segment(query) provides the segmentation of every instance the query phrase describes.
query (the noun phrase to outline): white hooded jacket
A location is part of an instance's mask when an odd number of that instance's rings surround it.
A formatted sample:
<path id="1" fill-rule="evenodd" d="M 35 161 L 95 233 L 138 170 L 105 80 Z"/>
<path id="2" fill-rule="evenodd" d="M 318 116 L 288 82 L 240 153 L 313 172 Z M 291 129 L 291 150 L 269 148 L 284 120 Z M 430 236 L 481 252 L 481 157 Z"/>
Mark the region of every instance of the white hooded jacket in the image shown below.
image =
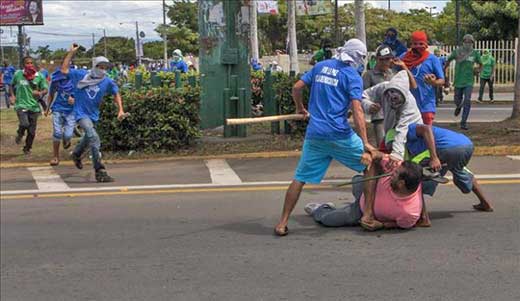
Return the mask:
<path id="1" fill-rule="evenodd" d="M 423 124 L 421 114 L 417 106 L 416 101 L 409 88 L 409 79 L 406 71 L 400 71 L 389 81 L 383 82 L 368 89 L 364 90 L 362 101 L 362 105 L 366 114 L 368 114 L 369 109 L 372 104 L 376 103 L 380 104 L 384 115 L 384 128 L 386 133 L 391 129 L 396 129 L 395 137 L 393 142 L 391 155 L 399 159 L 403 160 L 404 156 L 406 139 L 409 125 L 413 123 Z M 392 109 L 390 102 L 384 102 L 383 97 L 384 91 L 393 88 L 404 94 L 405 102 L 396 109 Z"/>

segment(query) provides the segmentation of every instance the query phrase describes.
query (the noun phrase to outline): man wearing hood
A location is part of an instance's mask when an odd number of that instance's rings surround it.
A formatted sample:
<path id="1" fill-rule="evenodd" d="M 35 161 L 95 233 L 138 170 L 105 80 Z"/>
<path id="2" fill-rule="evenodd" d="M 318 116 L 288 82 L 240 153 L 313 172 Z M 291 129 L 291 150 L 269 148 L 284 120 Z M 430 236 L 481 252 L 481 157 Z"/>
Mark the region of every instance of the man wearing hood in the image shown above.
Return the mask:
<path id="1" fill-rule="evenodd" d="M 49 97 L 50 102 L 49 107 L 45 113 L 46 117 L 52 109 L 53 129 L 53 158 L 50 162 L 50 166 L 57 166 L 59 163 L 59 155 L 60 141 L 63 140 L 63 148 L 67 149 L 70 147 L 76 121 L 73 110 L 74 98 L 73 94 L 74 86 L 69 77 L 65 75 L 59 69 L 52 73 Z"/>
<path id="2" fill-rule="evenodd" d="M 410 81 L 408 73 L 404 69 L 395 75 L 390 81 L 383 82 L 364 91 L 362 103 L 365 112 L 370 112 L 374 104 L 382 111 L 384 123 L 384 131 L 386 135 L 381 148 L 390 152 L 390 158 L 395 161 L 404 160 L 406 138 L 409 124 L 414 123 L 422 124 L 422 118 L 414 97 L 409 88 Z"/>
<path id="3" fill-rule="evenodd" d="M 382 44 L 382 45 L 386 45 L 390 47 L 392 49 L 394 56 L 400 57 L 398 56 L 400 56 L 407 51 L 407 47 L 398 39 L 398 33 L 396 29 L 391 27 L 387 29 L 384 40 Z"/>
<path id="4" fill-rule="evenodd" d="M 294 85 L 292 94 L 297 113 L 306 115 L 310 120 L 307 129 L 301 157 L 292 182 L 287 190 L 281 217 L 274 230 L 276 235 L 283 236 L 288 234 L 287 226 L 289 217 L 297 202 L 301 191 L 306 183 L 320 183 L 326 172 L 330 163 L 334 159 L 351 169 L 360 172 L 364 172 L 368 163 L 365 159 L 361 162 L 364 151 L 375 152 L 375 148 L 368 143 L 366 132 L 364 115 L 361 100 L 363 89 L 363 85 L 359 70 L 363 68 L 367 53 L 366 45 L 358 39 L 351 39 L 342 47 L 338 48 L 337 55 L 332 59 L 319 62 Z M 310 97 L 307 111 L 303 105 L 303 98 L 302 93 L 306 85 L 310 87 Z M 351 107 L 358 134 L 353 131 L 347 119 L 347 112 Z"/>
<path id="5" fill-rule="evenodd" d="M 109 67 L 109 60 L 102 56 L 94 58 L 91 71 L 83 70 L 69 69 L 69 65 L 72 58 L 80 47 L 74 43 L 62 63 L 61 69 L 61 73 L 68 76 L 72 81 L 74 85 L 73 93 L 75 98 L 74 111 L 76 121 L 85 132 L 83 137 L 72 153 L 72 159 L 78 170 L 83 168 L 81 157 L 88 147 L 90 147 L 93 164 L 95 171 L 95 177 L 97 182 L 111 182 L 115 180 L 108 175 L 105 166 L 101 163 L 100 150 L 101 145 L 100 139 L 96 131 L 95 126 L 99 119 L 99 108 L 105 95 L 110 94 L 114 96 L 114 101 L 118 107 L 118 114 L 117 119 L 122 120 L 125 116 L 121 97 L 116 84 L 106 74 Z"/>
<path id="6" fill-rule="evenodd" d="M 439 60 L 436 56 L 428 51 L 428 42 L 426 33 L 422 31 L 414 31 L 411 37 L 411 49 L 402 55 L 401 58 L 413 75 L 417 83 L 417 88 L 411 90 L 413 95 L 417 101 L 417 105 L 421 113 L 422 117 L 424 123 L 431 125 L 435 117 L 436 107 L 435 87 L 444 86 L 444 73 Z"/>
<path id="7" fill-rule="evenodd" d="M 477 73 L 480 73 L 482 66 L 480 54 L 478 51 L 473 49 L 474 39 L 471 34 L 466 34 L 463 38 L 463 46 L 454 50 L 448 58 L 444 67 L 446 69 L 453 60 L 456 60 L 454 79 L 454 85 L 455 89 L 454 100 L 456 107 L 453 115 L 458 116 L 463 108 L 460 126 L 461 129 L 468 130 L 467 121 L 471 108 L 471 97 L 474 81 L 474 65 L 478 64 L 478 68 Z"/>
<path id="8" fill-rule="evenodd" d="M 172 56 L 172 60 L 170 64 L 170 70 L 174 72 L 178 70 L 182 73 L 187 73 L 188 71 L 188 67 L 186 63 L 184 62 L 184 58 L 182 53 L 180 49 L 175 49 Z"/>
<path id="9" fill-rule="evenodd" d="M 478 101 L 482 102 L 483 98 L 484 90 L 486 83 L 488 83 L 489 90 L 489 94 L 490 102 L 492 103 L 494 102 L 493 91 L 493 87 L 495 68 L 496 63 L 494 57 L 490 53 L 489 49 L 485 49 L 481 58 L 482 67 L 482 71 L 480 77 L 480 85 L 479 96 Z"/>
<path id="10" fill-rule="evenodd" d="M 27 132 L 26 141 L 23 150 L 24 154 L 29 155 L 31 151 L 36 132 L 37 124 L 37 120 L 40 114 L 41 110 L 38 100 L 46 94 L 48 88 L 46 79 L 39 73 L 34 65 L 32 57 L 26 57 L 23 59 L 24 69 L 16 71 L 11 82 L 11 86 L 8 90 L 10 94 L 10 102 L 14 105 L 19 121 L 19 127 L 17 132 L 17 136 L 15 140 L 16 144 L 20 144 L 26 131 Z"/>

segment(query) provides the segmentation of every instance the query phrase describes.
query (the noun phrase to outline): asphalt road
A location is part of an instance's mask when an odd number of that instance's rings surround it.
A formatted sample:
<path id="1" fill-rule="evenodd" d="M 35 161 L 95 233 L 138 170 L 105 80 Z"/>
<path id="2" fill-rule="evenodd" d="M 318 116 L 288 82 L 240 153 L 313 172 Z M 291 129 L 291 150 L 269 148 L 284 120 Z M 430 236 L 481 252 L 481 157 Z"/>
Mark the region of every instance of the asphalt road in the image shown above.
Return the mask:
<path id="1" fill-rule="evenodd" d="M 470 206 L 477 201 L 473 195 L 463 195 L 452 185 L 441 186 L 434 199 L 428 201 L 433 227 L 402 231 L 396 230 L 367 233 L 358 228 L 331 229 L 319 226 L 303 213 L 306 202 L 333 201 L 338 204 L 352 200 L 349 189 L 339 190 L 325 186 L 311 187 L 303 192 L 289 225 L 292 234 L 283 238 L 274 237 L 271 233 L 280 213 L 286 185 L 275 181 L 290 180 L 297 158 L 227 160 L 228 167 L 196 161 L 152 162 L 110 165 L 109 169 L 118 181 L 107 186 L 94 183 L 88 170 L 77 171 L 66 165 L 54 169 L 59 177 L 42 177 L 37 169 L 1 169 L 2 196 L 0 200 L 1 300 L 427 300 L 518 300 L 520 296 L 520 184 L 520 160 L 506 157 L 475 157 L 470 168 L 478 175 L 489 174 L 481 182 L 495 209 L 493 213 L 474 212 Z M 326 177 L 327 181 L 342 180 L 351 175 L 344 168 L 334 164 Z M 62 179 L 69 189 L 85 189 L 77 193 L 42 184 L 45 179 L 52 181 Z M 237 177 L 242 184 L 233 185 L 215 184 L 220 181 L 236 181 Z M 121 188 L 122 185 L 141 185 L 141 189 Z M 38 194 L 26 192 L 31 189 L 48 190 Z M 220 174 L 207 170 L 219 168 Z"/>

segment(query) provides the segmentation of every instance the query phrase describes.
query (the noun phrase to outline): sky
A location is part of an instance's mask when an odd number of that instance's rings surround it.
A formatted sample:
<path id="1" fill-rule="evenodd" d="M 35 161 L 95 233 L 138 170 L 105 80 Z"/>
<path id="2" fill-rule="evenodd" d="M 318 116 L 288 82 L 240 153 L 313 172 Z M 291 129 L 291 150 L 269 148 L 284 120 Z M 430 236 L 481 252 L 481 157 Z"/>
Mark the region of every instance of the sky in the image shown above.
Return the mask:
<path id="1" fill-rule="evenodd" d="M 135 38 L 136 32 L 135 22 L 138 21 L 140 31 L 145 33 L 144 41 L 160 40 L 160 36 L 154 31 L 155 27 L 162 22 L 162 0 L 141 0 L 111 1 L 107 0 L 87 1 L 70 0 L 66 1 L 43 0 L 44 26 L 26 26 L 26 31 L 31 38 L 31 47 L 36 48 L 40 46 L 50 45 L 50 49 L 68 48 L 73 41 L 81 44 L 88 48 L 92 47 L 92 33 L 94 33 L 96 43 L 103 35 L 103 28 L 108 36 L 122 36 Z M 398 11 L 407 11 L 411 9 L 418 9 L 428 7 L 437 7 L 431 12 L 441 12 L 448 0 L 428 1 L 391 0 L 391 9 Z M 387 8 L 388 0 L 365 0 L 374 7 Z M 10 33 L 10 27 L 3 27 L 4 35 Z M 340 5 L 346 3 L 353 2 L 353 0 L 340 0 Z M 17 29 L 13 26 L 12 31 L 15 35 Z M 172 0 L 167 0 L 166 3 L 172 3 Z"/>

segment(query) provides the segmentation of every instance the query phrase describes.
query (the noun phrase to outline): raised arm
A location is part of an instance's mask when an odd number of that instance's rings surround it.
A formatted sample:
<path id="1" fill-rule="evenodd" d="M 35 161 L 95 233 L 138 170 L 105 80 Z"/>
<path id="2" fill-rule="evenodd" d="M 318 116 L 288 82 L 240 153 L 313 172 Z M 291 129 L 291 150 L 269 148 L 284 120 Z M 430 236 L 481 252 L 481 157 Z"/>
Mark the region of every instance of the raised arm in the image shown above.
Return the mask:
<path id="1" fill-rule="evenodd" d="M 62 63 L 61 70 L 62 73 L 66 75 L 67 74 L 69 73 L 69 68 L 72 58 L 75 54 L 79 48 L 80 46 L 74 43 L 69 50 L 64 59 Z"/>

